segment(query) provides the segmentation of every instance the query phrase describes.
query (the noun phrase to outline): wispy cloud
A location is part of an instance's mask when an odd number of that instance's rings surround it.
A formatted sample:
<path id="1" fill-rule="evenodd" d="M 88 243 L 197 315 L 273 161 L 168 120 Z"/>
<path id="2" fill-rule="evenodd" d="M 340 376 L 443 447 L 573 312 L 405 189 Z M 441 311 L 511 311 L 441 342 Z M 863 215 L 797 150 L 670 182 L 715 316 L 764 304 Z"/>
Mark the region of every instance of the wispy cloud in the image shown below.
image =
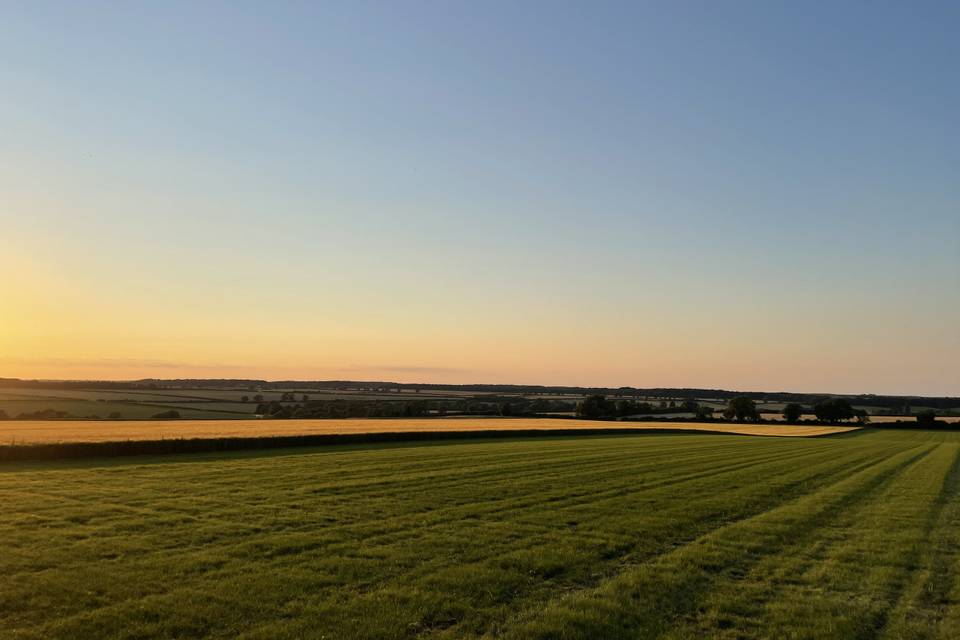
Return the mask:
<path id="1" fill-rule="evenodd" d="M 372 365 L 370 366 L 354 366 L 339 368 L 338 371 L 351 372 L 390 372 L 407 373 L 430 374 L 455 374 L 478 373 L 477 370 L 462 368 L 398 365 Z"/>
<path id="2" fill-rule="evenodd" d="M 121 369 L 140 368 L 163 369 L 192 370 L 227 369 L 242 369 L 242 365 L 212 364 L 200 364 L 188 362 L 153 359 L 123 358 L 40 358 L 18 357 L 0 357 L 0 365 L 13 366 L 45 366 L 65 368 L 109 368 Z"/>

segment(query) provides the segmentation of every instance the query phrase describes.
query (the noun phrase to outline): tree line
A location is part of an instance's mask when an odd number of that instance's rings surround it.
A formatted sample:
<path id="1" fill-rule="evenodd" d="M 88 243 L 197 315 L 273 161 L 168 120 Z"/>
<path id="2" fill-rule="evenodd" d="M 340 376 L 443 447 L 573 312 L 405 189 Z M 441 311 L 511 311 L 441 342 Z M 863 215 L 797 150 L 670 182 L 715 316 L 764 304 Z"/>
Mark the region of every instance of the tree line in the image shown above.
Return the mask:
<path id="1" fill-rule="evenodd" d="M 653 407 L 647 403 L 638 403 L 628 400 L 612 400 L 602 395 L 592 395 L 577 404 L 576 412 L 579 417 L 601 419 L 621 418 L 650 412 Z M 831 423 L 855 420 L 864 424 L 869 423 L 869 416 L 865 410 L 855 408 L 848 399 L 841 397 L 828 397 L 812 405 L 812 412 L 818 421 Z M 726 406 L 720 414 L 723 419 L 744 422 L 755 422 L 763 420 L 756 401 L 748 396 L 737 396 L 730 399 Z M 686 400 L 677 405 L 677 409 L 689 412 L 699 419 L 714 419 L 715 409 L 693 400 Z M 785 404 L 781 412 L 782 418 L 789 423 L 798 423 L 807 410 L 801 403 L 792 402 Z M 918 415 L 918 423 L 923 415 L 925 420 L 935 419 L 935 414 L 932 411 Z"/>
<path id="2" fill-rule="evenodd" d="M 257 415 L 275 419 L 298 418 L 377 418 L 439 416 L 453 414 L 511 416 L 530 416 L 573 411 L 576 405 L 573 401 L 548 398 L 534 398 L 485 396 L 481 398 L 442 400 L 427 399 L 389 400 L 306 399 L 298 403 L 292 403 L 280 401 L 259 402 L 255 411 Z"/>
<path id="3" fill-rule="evenodd" d="M 156 389 L 179 388 L 242 389 L 254 392 L 261 390 L 334 390 L 363 389 L 373 391 L 414 391 L 437 390 L 515 395 L 599 395 L 618 398 L 647 399 L 674 398 L 680 400 L 701 400 L 707 398 L 725 401 L 738 397 L 746 397 L 756 401 L 796 403 L 813 406 L 826 399 L 838 397 L 831 394 L 819 394 L 784 392 L 750 392 L 697 388 L 673 388 L 597 387 L 491 384 L 447 384 L 403 383 L 388 381 L 362 381 L 340 380 L 316 381 L 270 381 L 251 379 L 145 379 L 134 381 L 52 381 L 0 378 L 0 388 L 101 389 Z M 909 413 L 916 407 L 927 407 L 941 410 L 960 408 L 960 398 L 863 394 L 845 397 L 854 404 L 872 406 Z"/>

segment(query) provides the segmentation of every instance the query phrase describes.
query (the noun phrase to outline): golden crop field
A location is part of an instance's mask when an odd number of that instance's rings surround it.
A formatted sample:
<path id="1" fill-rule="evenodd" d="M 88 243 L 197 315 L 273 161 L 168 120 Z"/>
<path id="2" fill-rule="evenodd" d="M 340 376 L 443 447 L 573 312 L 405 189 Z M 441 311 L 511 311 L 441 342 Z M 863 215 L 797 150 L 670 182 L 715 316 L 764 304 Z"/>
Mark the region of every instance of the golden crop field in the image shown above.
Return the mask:
<path id="1" fill-rule="evenodd" d="M 850 431 L 858 428 L 811 425 L 768 425 L 660 422 L 617 422 L 559 419 L 513 418 L 373 419 L 358 418 L 333 420 L 206 420 L 86 421 L 0 421 L 0 444 L 23 444 L 77 442 L 98 442 L 184 438 L 206 438 L 416 432 L 478 431 L 493 430 L 620 429 L 679 430 L 704 431 L 766 436 L 816 436 Z"/>

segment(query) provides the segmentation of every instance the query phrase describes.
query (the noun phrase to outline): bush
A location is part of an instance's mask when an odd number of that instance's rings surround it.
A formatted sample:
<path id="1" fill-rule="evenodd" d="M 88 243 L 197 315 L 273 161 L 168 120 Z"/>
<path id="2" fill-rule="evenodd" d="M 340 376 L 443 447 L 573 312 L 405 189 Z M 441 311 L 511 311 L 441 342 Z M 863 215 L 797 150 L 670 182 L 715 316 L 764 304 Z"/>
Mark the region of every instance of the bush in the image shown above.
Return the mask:
<path id="1" fill-rule="evenodd" d="M 613 412 L 605 396 L 599 395 L 592 395 L 587 397 L 577 405 L 576 412 L 578 416 L 590 418 L 597 418 L 609 415 Z"/>
<path id="2" fill-rule="evenodd" d="M 151 416 L 151 419 L 180 419 L 181 415 L 179 411 L 175 410 L 168 410 Z"/>

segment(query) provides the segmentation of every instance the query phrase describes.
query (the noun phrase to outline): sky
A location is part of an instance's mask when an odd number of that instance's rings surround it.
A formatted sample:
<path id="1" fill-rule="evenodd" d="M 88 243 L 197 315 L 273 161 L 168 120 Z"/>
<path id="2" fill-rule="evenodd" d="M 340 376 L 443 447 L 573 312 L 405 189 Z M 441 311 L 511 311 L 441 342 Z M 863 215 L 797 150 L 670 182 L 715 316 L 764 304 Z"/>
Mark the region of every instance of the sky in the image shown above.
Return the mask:
<path id="1" fill-rule="evenodd" d="M 713 388 L 960 396 L 960 9 L 956 2 L 418 2 L 0 2 L 0 376 L 34 378 L 206 377 Z"/>

